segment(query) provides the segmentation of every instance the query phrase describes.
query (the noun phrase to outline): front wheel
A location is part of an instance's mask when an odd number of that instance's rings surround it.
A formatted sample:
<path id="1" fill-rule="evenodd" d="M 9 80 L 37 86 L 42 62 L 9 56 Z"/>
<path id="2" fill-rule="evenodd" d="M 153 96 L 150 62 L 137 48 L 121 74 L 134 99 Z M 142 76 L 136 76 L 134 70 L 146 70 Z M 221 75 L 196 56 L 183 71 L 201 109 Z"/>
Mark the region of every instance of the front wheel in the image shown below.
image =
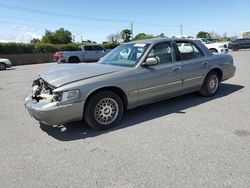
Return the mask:
<path id="1" fill-rule="evenodd" d="M 84 112 L 84 118 L 87 124 L 94 129 L 99 130 L 104 130 L 112 127 L 116 125 L 121 121 L 123 114 L 123 103 L 120 97 L 115 93 L 111 91 L 100 91 L 93 95 L 87 103 Z"/>
<path id="2" fill-rule="evenodd" d="M 208 75 L 207 75 L 203 84 L 200 90 L 199 89 L 199 94 L 203 96 L 206 96 L 207 97 L 215 95 L 218 90 L 220 82 L 220 78 L 218 73 L 215 71 L 210 72 Z"/>

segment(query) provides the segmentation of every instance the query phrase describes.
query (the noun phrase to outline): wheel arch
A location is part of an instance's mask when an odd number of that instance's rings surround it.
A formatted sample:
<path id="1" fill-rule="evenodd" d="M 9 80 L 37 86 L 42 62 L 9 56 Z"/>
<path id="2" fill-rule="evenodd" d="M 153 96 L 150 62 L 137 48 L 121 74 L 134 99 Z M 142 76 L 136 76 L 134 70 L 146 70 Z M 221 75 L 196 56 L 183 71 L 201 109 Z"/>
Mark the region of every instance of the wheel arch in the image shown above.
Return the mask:
<path id="1" fill-rule="evenodd" d="M 4 62 L 0 61 L 0 64 L 5 64 L 6 66 L 8 65 Z"/>
<path id="2" fill-rule="evenodd" d="M 208 72 L 206 76 L 210 74 L 211 72 L 216 71 L 218 73 L 220 81 L 222 80 L 223 76 L 223 72 L 220 68 L 216 67 L 213 68 Z"/>
<path id="3" fill-rule="evenodd" d="M 213 50 L 217 52 L 219 51 L 215 48 L 213 47 L 208 49 L 211 51 Z"/>
<path id="4" fill-rule="evenodd" d="M 92 96 L 101 91 L 111 91 L 117 94 L 121 99 L 123 103 L 124 107 L 124 109 L 127 109 L 128 103 L 128 99 L 126 93 L 120 88 L 116 86 L 104 86 L 106 87 L 102 87 L 95 90 L 89 93 L 86 98 L 84 107 L 84 111 L 85 111 L 86 105 Z"/>
<path id="5" fill-rule="evenodd" d="M 68 59 L 69 62 L 71 60 L 69 59 L 76 58 L 80 63 L 80 60 L 78 56 L 70 56 Z"/>

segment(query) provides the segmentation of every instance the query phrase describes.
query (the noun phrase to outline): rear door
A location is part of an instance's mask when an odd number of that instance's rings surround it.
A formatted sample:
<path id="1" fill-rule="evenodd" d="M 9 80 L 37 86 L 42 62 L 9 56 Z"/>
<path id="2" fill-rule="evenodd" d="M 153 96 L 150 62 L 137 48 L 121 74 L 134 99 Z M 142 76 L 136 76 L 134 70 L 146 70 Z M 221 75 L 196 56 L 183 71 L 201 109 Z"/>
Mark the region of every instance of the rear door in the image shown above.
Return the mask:
<path id="1" fill-rule="evenodd" d="M 103 57 L 106 53 L 106 50 L 100 46 L 95 46 L 96 52 L 98 59 L 96 60 L 98 60 Z"/>
<path id="2" fill-rule="evenodd" d="M 239 43 L 239 48 L 242 49 L 248 48 L 248 43 L 246 39 L 238 39 Z"/>
<path id="3" fill-rule="evenodd" d="M 175 52 L 173 46 L 171 42 L 162 42 L 164 43 L 159 43 L 154 46 L 151 50 L 147 57 L 147 58 L 151 57 L 155 57 L 159 60 L 159 64 L 153 66 L 145 67 L 141 67 L 137 69 L 138 79 L 137 83 L 138 87 L 137 91 L 140 104 L 152 102 L 160 99 L 165 98 L 181 90 L 181 83 L 182 85 L 181 76 L 181 62 L 176 62 Z"/>
<path id="4" fill-rule="evenodd" d="M 96 47 L 90 46 L 84 46 L 84 51 L 83 53 L 84 57 L 84 61 L 95 61 L 97 58 L 98 60 L 97 55 L 95 48 Z"/>
<path id="5" fill-rule="evenodd" d="M 185 92 L 185 90 L 190 90 L 198 88 L 203 84 L 204 78 L 209 68 L 208 67 L 208 62 L 204 54 L 198 45 L 191 41 L 176 41 L 176 46 L 178 50 L 178 52 L 182 67 L 182 78 L 183 84 L 182 88 Z"/>
<path id="6" fill-rule="evenodd" d="M 245 44 L 245 48 L 250 48 L 250 39 L 246 39 Z"/>

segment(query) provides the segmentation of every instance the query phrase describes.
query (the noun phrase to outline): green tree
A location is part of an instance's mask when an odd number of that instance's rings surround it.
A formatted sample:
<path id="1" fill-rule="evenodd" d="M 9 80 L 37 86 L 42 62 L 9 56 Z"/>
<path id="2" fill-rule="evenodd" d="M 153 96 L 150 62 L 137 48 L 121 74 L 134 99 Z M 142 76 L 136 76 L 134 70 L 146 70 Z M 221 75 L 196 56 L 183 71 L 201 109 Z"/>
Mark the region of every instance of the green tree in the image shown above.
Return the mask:
<path id="1" fill-rule="evenodd" d="M 166 37 L 164 33 L 161 33 L 161 34 L 156 37 L 158 37 L 162 38 Z"/>
<path id="2" fill-rule="evenodd" d="M 209 33 L 204 31 L 200 31 L 197 35 L 197 38 L 211 38 L 210 34 Z"/>
<path id="3" fill-rule="evenodd" d="M 162 37 L 162 35 L 161 34 L 157 36 L 151 35 L 153 34 L 140 33 L 136 35 L 133 40 L 138 40 L 149 39 L 153 38 Z"/>
<path id="4" fill-rule="evenodd" d="M 55 31 L 54 36 L 54 37 L 56 44 L 68 44 L 72 42 L 72 35 L 70 31 L 63 29 L 65 28 L 60 28 L 60 29 Z"/>
<path id="5" fill-rule="evenodd" d="M 147 39 L 147 34 L 143 33 L 140 33 L 136 35 L 133 40 L 140 40 Z"/>
<path id="6" fill-rule="evenodd" d="M 119 33 L 115 33 L 117 34 L 110 34 L 107 38 L 107 40 L 111 43 L 115 43 L 119 42 L 121 38 L 121 34 Z"/>
<path id="7" fill-rule="evenodd" d="M 36 38 L 34 38 L 29 42 L 32 44 L 38 43 L 41 42 L 40 39 Z"/>
<path id="8" fill-rule="evenodd" d="M 122 38 L 124 42 L 128 42 L 131 41 L 132 35 L 132 31 L 129 29 L 125 29 L 121 31 L 121 38 Z"/>
<path id="9" fill-rule="evenodd" d="M 46 30 L 45 33 L 46 34 L 42 37 L 41 42 L 44 43 L 54 44 L 53 32 L 52 32 L 48 30 Z"/>
<path id="10" fill-rule="evenodd" d="M 67 44 L 72 43 L 72 35 L 70 31 L 63 29 L 65 28 L 61 28 L 59 29 L 54 32 L 49 31 L 47 30 L 46 29 L 45 34 L 42 38 L 41 42 L 45 43 L 54 44 Z"/>

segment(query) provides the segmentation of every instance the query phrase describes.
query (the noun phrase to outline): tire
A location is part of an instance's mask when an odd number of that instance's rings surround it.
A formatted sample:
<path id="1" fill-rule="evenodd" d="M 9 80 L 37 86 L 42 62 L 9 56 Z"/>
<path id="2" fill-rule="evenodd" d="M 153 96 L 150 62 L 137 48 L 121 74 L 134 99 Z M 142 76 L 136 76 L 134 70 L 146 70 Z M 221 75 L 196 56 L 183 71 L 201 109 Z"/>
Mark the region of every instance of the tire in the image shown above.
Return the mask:
<path id="1" fill-rule="evenodd" d="M 239 47 L 237 46 L 232 46 L 232 51 L 238 51 L 239 49 Z"/>
<path id="2" fill-rule="evenodd" d="M 84 119 L 89 126 L 94 129 L 99 130 L 104 130 L 112 127 L 116 125 L 121 121 L 123 114 L 124 109 L 123 108 L 123 103 L 120 97 L 115 93 L 111 91 L 105 90 L 107 91 L 102 91 L 98 92 L 92 96 L 91 97 L 89 101 L 88 101 L 84 110 Z"/>
<path id="3" fill-rule="evenodd" d="M 209 50 L 214 53 L 218 53 L 219 52 L 215 49 L 213 48 Z"/>
<path id="4" fill-rule="evenodd" d="M 206 77 L 202 86 L 199 91 L 199 93 L 201 96 L 210 97 L 216 94 L 219 88 L 220 82 L 220 77 L 218 73 L 216 72 L 218 71 L 211 71 Z"/>
<path id="5" fill-rule="evenodd" d="M 78 58 L 76 57 L 72 57 L 70 58 L 69 59 L 69 63 L 79 63 L 80 62 Z"/>
<path id="6" fill-rule="evenodd" d="M 0 63 L 0 72 L 2 70 L 6 70 L 7 67 L 5 63 Z"/>

